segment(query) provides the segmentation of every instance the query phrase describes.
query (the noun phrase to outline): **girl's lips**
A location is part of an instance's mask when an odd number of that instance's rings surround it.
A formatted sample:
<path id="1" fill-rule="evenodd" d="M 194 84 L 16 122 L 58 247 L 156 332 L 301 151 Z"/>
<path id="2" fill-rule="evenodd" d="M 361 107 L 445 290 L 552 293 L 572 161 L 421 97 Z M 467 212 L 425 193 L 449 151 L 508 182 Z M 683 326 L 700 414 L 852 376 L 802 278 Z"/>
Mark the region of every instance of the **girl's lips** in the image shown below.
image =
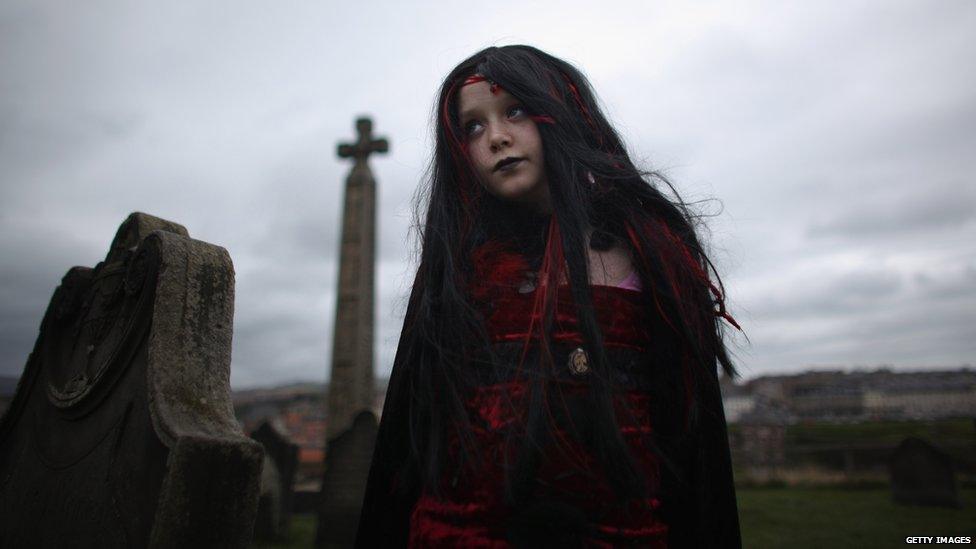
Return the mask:
<path id="1" fill-rule="evenodd" d="M 500 162 L 495 169 L 495 171 L 506 171 L 511 169 L 520 164 L 524 159 L 520 158 L 510 161 L 504 164 Z"/>

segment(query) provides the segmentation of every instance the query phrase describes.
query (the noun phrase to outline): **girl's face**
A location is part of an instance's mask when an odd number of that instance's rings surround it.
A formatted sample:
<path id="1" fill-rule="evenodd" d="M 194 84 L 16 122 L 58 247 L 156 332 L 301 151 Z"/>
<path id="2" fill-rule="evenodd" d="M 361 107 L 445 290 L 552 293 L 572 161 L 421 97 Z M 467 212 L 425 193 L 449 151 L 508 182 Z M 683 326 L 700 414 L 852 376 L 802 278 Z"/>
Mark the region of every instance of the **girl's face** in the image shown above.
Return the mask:
<path id="1" fill-rule="evenodd" d="M 548 183 L 545 172 L 542 141 L 535 122 L 515 98 L 499 87 L 494 95 L 487 81 L 463 85 L 459 93 L 459 116 L 461 128 L 466 137 L 473 167 L 488 192 L 501 199 L 526 203 L 534 206 L 542 212 L 550 212 Z"/>

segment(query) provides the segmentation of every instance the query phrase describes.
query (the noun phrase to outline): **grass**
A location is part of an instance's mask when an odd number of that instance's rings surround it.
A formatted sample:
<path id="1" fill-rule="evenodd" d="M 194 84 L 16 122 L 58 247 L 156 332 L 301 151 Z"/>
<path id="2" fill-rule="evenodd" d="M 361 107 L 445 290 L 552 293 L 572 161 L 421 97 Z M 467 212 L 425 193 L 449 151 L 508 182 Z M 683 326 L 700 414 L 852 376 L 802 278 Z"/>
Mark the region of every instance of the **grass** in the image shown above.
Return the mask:
<path id="1" fill-rule="evenodd" d="M 863 549 L 904 546 L 906 536 L 971 536 L 976 542 L 976 489 L 965 489 L 960 492 L 962 508 L 956 509 L 899 506 L 890 501 L 890 490 L 876 488 L 857 490 L 830 488 L 739 488 L 737 492 L 744 547 L 805 549 L 849 547 Z"/>
<path id="2" fill-rule="evenodd" d="M 855 444 L 867 441 L 895 446 L 908 436 L 916 436 L 935 442 L 946 441 L 965 444 L 972 447 L 976 444 L 974 440 L 974 424 L 972 419 L 963 418 L 932 421 L 878 421 L 842 424 L 822 422 L 814 423 L 802 423 L 789 426 L 786 432 L 786 446 L 794 444 L 841 443 Z"/>
<path id="3" fill-rule="evenodd" d="M 752 488 L 738 487 L 737 493 L 744 548 L 787 549 L 853 548 L 864 549 L 899 547 L 904 546 L 906 536 L 970 536 L 976 541 L 976 488 L 966 488 L 960 491 L 962 508 L 952 509 L 900 506 L 891 502 L 889 488 L 852 489 L 783 487 L 779 488 Z M 278 542 L 256 542 L 251 546 L 258 549 L 307 548 L 313 547 L 316 523 L 315 514 L 293 516 L 288 537 Z"/>
<path id="4" fill-rule="evenodd" d="M 306 548 L 313 548 L 316 532 L 317 518 L 315 514 L 302 514 L 292 516 L 287 535 L 284 539 L 273 542 L 261 541 L 256 541 L 252 543 L 251 548 L 256 549 Z"/>
<path id="5" fill-rule="evenodd" d="M 784 444 L 785 460 L 791 469 L 813 466 L 840 471 L 874 469 L 883 471 L 892 452 L 906 437 L 919 437 L 931 443 L 951 457 L 958 473 L 964 476 L 970 476 L 976 473 L 976 429 L 972 417 L 940 420 L 877 421 L 854 423 L 813 422 L 792 424 L 786 427 Z M 733 424 L 728 427 L 731 434 L 741 430 L 741 425 Z"/>

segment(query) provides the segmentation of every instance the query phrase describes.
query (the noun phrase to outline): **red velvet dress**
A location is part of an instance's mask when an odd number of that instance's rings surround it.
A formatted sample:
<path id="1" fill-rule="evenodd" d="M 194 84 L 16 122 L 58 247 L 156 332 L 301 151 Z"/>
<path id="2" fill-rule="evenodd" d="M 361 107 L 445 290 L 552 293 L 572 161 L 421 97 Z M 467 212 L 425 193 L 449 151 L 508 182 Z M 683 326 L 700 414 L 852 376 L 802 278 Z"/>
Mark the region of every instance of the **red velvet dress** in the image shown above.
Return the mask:
<path id="1" fill-rule="evenodd" d="M 529 388 L 524 377 L 474 387 L 465 403 L 473 425 L 475 437 L 482 451 L 482 460 L 443 480 L 444 492 L 439 499 L 424 492 L 414 504 L 409 520 L 409 547 L 451 547 L 510 548 L 508 530 L 514 514 L 504 502 L 502 491 L 506 465 L 515 460 L 510 445 L 505 443 L 508 432 L 526 421 L 517 403 Z M 571 430 L 558 428 L 551 439 L 560 439 L 543 451 L 536 475 L 533 500 L 557 501 L 579 513 L 586 526 L 583 546 L 593 547 L 629 546 L 667 548 L 668 527 L 659 511 L 661 503 L 656 496 L 622 506 L 611 503 L 617 500 L 601 465 Z M 585 355 L 580 355 L 581 338 L 568 287 L 560 287 L 553 336 L 553 361 L 558 371 L 547 393 L 552 408 L 557 411 L 556 425 L 569 425 L 588 411 L 583 400 L 589 381 Z M 595 310 L 608 355 L 639 357 L 651 347 L 652 338 L 639 291 L 610 286 L 592 286 Z M 659 461 L 644 443 L 653 426 L 649 394 L 634 379 L 624 375 L 619 398 L 615 401 L 617 421 L 639 468 L 649 483 L 649 493 L 655 493 L 660 481 Z M 485 316 L 490 339 L 497 345 L 519 349 L 525 340 L 534 293 L 511 292 L 496 298 Z M 457 457 L 456 439 L 448 455 L 452 461 Z M 633 359 L 631 366 L 637 369 L 648 366 Z M 574 372 L 569 364 L 575 357 L 577 367 Z"/>

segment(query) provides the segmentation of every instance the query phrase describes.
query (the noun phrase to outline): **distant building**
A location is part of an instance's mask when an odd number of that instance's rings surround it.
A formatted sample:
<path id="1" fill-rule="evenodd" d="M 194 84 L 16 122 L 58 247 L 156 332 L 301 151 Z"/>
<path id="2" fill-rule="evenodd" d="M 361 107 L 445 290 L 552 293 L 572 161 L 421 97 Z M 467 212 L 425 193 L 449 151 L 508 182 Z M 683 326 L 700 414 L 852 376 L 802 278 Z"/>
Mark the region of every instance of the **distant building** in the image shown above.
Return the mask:
<path id="1" fill-rule="evenodd" d="M 769 417 L 768 410 L 778 409 L 776 416 L 787 422 L 807 420 L 824 421 L 844 421 L 938 419 L 956 417 L 976 417 L 976 372 L 967 366 L 957 370 L 902 372 L 895 372 L 887 367 L 872 371 L 856 371 L 831 370 L 809 371 L 793 375 L 777 375 L 763 376 L 739 385 L 723 380 L 722 387 L 726 416 L 729 423 L 741 422 L 751 414 L 761 413 Z"/>
<path id="2" fill-rule="evenodd" d="M 873 418 L 881 419 L 894 418 L 917 419 L 931 419 L 947 417 L 976 417 L 976 372 L 967 370 L 959 371 L 894 374 L 890 372 L 879 376 L 871 386 L 865 388 L 863 395 L 865 414 Z"/>
<path id="3" fill-rule="evenodd" d="M 750 386 L 744 385 L 737 385 L 727 377 L 721 378 L 721 388 L 725 413 L 727 422 L 732 423 L 738 422 L 745 414 L 750 412 L 755 409 L 757 396 Z"/>

